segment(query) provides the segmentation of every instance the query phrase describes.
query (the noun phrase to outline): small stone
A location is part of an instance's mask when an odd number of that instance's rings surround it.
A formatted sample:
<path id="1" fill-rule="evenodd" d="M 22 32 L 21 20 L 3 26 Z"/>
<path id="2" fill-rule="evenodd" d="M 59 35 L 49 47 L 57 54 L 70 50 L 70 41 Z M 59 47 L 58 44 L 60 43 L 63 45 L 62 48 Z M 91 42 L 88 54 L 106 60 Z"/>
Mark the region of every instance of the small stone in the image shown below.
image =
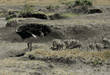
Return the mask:
<path id="1" fill-rule="evenodd" d="M 43 75 L 41 73 L 37 72 L 32 72 L 34 73 L 30 73 L 30 75 Z"/>
<path id="2" fill-rule="evenodd" d="M 54 68 L 54 64 L 50 63 L 48 66 L 51 68 Z"/>

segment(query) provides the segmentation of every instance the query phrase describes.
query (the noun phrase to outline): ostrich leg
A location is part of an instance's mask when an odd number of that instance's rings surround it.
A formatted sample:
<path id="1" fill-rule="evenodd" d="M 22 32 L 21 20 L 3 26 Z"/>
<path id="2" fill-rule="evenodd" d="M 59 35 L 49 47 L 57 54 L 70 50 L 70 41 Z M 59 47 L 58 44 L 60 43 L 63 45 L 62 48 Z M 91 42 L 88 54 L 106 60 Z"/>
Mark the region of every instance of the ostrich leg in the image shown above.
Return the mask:
<path id="1" fill-rule="evenodd" d="M 31 52 L 32 50 L 32 42 L 28 42 L 30 43 L 27 43 L 28 48 Z"/>
<path id="2" fill-rule="evenodd" d="M 28 48 L 29 50 L 29 43 L 27 43 Z"/>
<path id="3" fill-rule="evenodd" d="M 30 42 L 30 51 L 32 51 L 32 42 Z"/>

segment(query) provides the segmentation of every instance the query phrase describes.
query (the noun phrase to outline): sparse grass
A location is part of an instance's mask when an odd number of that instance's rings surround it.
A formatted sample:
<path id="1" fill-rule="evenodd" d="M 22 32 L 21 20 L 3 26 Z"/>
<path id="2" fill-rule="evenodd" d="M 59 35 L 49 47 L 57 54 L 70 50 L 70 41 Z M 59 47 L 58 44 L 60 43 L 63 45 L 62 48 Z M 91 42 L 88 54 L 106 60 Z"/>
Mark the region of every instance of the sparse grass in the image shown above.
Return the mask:
<path id="1" fill-rule="evenodd" d="M 80 16 L 80 14 L 68 13 L 62 13 L 61 16 L 68 17 L 75 17 Z"/>
<path id="2" fill-rule="evenodd" d="M 23 6 L 25 7 L 25 11 L 28 12 L 33 12 L 34 11 L 33 6 L 34 8 L 34 5 L 26 4 Z"/>
<path id="3" fill-rule="evenodd" d="M 0 16 L 4 15 L 2 14 L 4 13 L 0 13 Z"/>
<path id="4" fill-rule="evenodd" d="M 34 12 L 37 13 L 45 14 L 47 13 L 40 11 L 36 11 L 38 12 Z"/>
<path id="5" fill-rule="evenodd" d="M 44 14 L 48 16 L 55 14 L 56 13 L 47 13 L 39 11 L 34 13 L 38 14 L 36 13 Z"/>
<path id="6" fill-rule="evenodd" d="M 18 13 L 22 14 L 26 12 L 27 11 L 20 10 L 22 11 L 18 11 Z"/>
<path id="7" fill-rule="evenodd" d="M 56 14 L 54 13 L 48 13 L 47 15 L 49 16 L 50 15 Z"/>
<path id="8" fill-rule="evenodd" d="M 16 60 L 17 59 L 7 58 L 2 60 L 2 61 L 0 61 L 0 67 L 3 67 L 0 69 L 0 75 L 25 75 L 31 72 L 33 72 L 33 68 L 37 68 L 37 67 L 40 67 L 40 70 L 44 70 L 44 67 L 46 67 L 46 65 L 44 64 L 44 62 L 41 61 L 23 61 L 23 60 Z M 40 65 L 38 66 L 38 64 Z M 11 67 L 11 69 L 9 69 Z M 28 67 L 28 69 L 26 69 Z M 14 72 L 16 70 L 16 72 Z M 28 69 L 30 69 L 28 70 Z M 8 62 L 8 63 L 7 63 Z"/>
<path id="9" fill-rule="evenodd" d="M 54 6 L 52 6 L 51 4 L 45 7 L 48 9 L 54 8 Z"/>
<path id="10" fill-rule="evenodd" d="M 60 7 L 58 5 L 54 7 L 58 9 Z"/>
<path id="11" fill-rule="evenodd" d="M 53 13 L 47 13 L 39 11 L 34 13 L 38 14 L 36 13 L 44 14 L 48 16 L 55 14 Z"/>

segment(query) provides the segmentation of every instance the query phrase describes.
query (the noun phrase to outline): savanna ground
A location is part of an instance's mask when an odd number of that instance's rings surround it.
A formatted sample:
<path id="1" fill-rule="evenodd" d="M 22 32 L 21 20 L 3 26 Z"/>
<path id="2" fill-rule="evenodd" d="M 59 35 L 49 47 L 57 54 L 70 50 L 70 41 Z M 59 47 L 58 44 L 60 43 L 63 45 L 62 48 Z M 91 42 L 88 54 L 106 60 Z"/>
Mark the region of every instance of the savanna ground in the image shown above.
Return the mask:
<path id="1" fill-rule="evenodd" d="M 68 18 L 61 19 L 57 20 L 45 20 L 33 18 L 12 18 L 15 19 L 23 19 L 25 23 L 26 22 L 35 22 L 47 25 L 61 30 L 67 38 L 72 38 L 80 40 L 83 44 L 84 48 L 79 50 L 79 49 L 76 48 L 76 49 L 57 51 L 53 51 L 50 49 L 52 45 L 52 41 L 47 39 L 46 41 L 46 38 L 43 38 L 36 40 L 36 43 L 33 43 L 33 49 L 30 53 L 25 42 L 23 42 L 19 35 L 18 36 L 15 32 L 16 27 L 6 27 L 6 23 L 9 21 L 4 19 L 7 17 L 1 16 L 0 19 L 0 37 L 0 75 L 109 75 L 110 73 L 110 55 L 109 48 L 107 49 L 102 49 L 102 51 L 100 52 L 96 51 L 98 50 L 96 49 L 93 51 L 89 49 L 88 53 L 87 50 L 86 46 L 88 46 L 88 39 L 91 43 L 95 44 L 94 39 L 96 39 L 98 43 L 102 43 L 101 38 L 102 35 L 106 37 L 106 38 L 110 38 L 110 22 L 110 18 L 109 14 L 106 9 L 108 7 L 109 9 L 109 6 L 105 7 L 101 6 L 96 6 L 94 7 L 101 8 L 106 12 L 99 14 L 83 14 L 79 15 L 75 14 L 63 14 L 64 16 L 68 16 Z M 11 0 L 15 5 L 0 5 L 0 10 L 4 11 L 4 13 L 8 11 L 9 10 L 24 10 L 23 5 L 17 5 L 17 3 L 16 2 Z M 65 5 L 58 4 L 60 7 L 60 12 L 66 11 L 65 6 Z M 34 9 L 37 10 L 40 8 L 45 8 L 44 5 L 35 5 Z M 8 1 L 4 1 L 0 0 L 3 2 L 1 3 L 6 3 L 8 4 Z M 74 31 L 76 25 L 76 29 L 77 35 Z"/>

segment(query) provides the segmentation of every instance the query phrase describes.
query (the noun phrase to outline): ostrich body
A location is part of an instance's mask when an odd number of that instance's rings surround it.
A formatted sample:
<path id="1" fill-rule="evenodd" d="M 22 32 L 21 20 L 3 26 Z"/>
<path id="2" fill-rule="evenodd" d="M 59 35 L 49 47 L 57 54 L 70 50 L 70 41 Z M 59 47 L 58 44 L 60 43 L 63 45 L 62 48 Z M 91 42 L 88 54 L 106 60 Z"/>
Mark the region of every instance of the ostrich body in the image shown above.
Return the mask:
<path id="1" fill-rule="evenodd" d="M 69 49 L 70 45 L 70 40 L 64 40 L 65 46 L 65 50 L 68 49 Z"/>
<path id="2" fill-rule="evenodd" d="M 90 40 L 89 42 L 89 48 L 92 50 L 96 49 L 95 48 L 95 44 L 91 44 Z"/>
<path id="3" fill-rule="evenodd" d="M 82 43 L 78 40 L 73 39 L 69 41 L 72 43 L 70 43 L 70 47 L 71 45 L 73 49 L 76 48 L 80 48 L 78 49 L 82 48 Z"/>
<path id="4" fill-rule="evenodd" d="M 95 39 L 96 48 L 97 49 L 99 50 L 97 51 L 101 51 L 102 48 L 103 50 L 103 45 L 99 43 L 96 42 L 96 41 Z"/>
<path id="5" fill-rule="evenodd" d="M 53 42 L 53 48 L 55 48 L 56 46 L 57 50 L 61 50 L 62 49 L 63 51 L 64 43 L 59 39 L 54 39 Z"/>
<path id="6" fill-rule="evenodd" d="M 19 35 L 20 35 L 20 36 L 23 40 L 24 42 L 24 40 L 28 41 L 27 44 L 29 50 L 30 48 L 30 52 L 32 49 L 32 41 L 28 38 L 32 37 L 36 39 L 37 39 L 37 36 L 39 36 L 43 37 L 47 35 L 47 33 L 50 33 L 50 28 L 48 26 L 44 25 L 28 24 L 27 25 L 21 26 L 18 28 L 17 28 L 15 32 Z"/>
<path id="7" fill-rule="evenodd" d="M 89 44 L 89 48 L 92 50 L 96 49 L 95 48 L 95 46 L 91 44 Z"/>
<path id="8" fill-rule="evenodd" d="M 110 45 L 110 39 L 104 38 L 102 35 L 102 41 L 104 45 L 105 48 L 107 46 L 105 45 Z"/>

